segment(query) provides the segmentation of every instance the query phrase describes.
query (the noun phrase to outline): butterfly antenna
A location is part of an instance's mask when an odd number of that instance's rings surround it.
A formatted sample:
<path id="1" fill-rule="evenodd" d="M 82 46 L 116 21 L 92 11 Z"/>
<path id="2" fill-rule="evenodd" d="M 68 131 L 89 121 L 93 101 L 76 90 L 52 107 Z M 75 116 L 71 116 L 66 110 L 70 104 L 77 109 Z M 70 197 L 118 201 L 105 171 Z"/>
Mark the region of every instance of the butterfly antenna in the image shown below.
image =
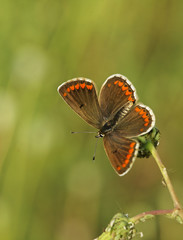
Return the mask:
<path id="1" fill-rule="evenodd" d="M 98 140 L 99 138 L 96 139 L 94 154 L 93 156 L 93 160 L 95 160 L 96 152 Z"/>
<path id="2" fill-rule="evenodd" d="M 97 132 L 93 132 L 85 131 L 77 132 L 71 131 L 71 134 L 84 133 L 95 133 Z"/>

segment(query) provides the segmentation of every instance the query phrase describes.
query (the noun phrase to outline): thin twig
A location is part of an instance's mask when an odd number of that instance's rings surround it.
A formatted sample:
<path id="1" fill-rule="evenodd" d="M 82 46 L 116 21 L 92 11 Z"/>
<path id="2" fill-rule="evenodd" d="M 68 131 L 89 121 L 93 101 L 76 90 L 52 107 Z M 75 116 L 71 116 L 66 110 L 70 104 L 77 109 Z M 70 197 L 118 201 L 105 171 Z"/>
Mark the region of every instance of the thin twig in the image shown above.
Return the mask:
<path id="1" fill-rule="evenodd" d="M 135 222 L 135 224 L 139 223 L 139 222 L 144 220 L 142 219 L 147 219 L 147 216 L 150 216 L 154 217 L 155 215 L 159 215 L 172 214 L 174 211 L 174 209 L 169 209 L 171 210 L 157 210 L 147 211 L 139 214 L 131 218 L 131 221 Z"/>
<path id="2" fill-rule="evenodd" d="M 154 146 L 150 143 L 149 148 L 159 168 L 161 172 L 165 182 L 168 190 L 172 199 L 175 210 L 177 210 L 179 211 L 179 215 L 182 219 L 183 221 L 183 210 L 181 205 L 177 197 L 172 184 L 167 172 L 167 171 L 158 154 Z"/>

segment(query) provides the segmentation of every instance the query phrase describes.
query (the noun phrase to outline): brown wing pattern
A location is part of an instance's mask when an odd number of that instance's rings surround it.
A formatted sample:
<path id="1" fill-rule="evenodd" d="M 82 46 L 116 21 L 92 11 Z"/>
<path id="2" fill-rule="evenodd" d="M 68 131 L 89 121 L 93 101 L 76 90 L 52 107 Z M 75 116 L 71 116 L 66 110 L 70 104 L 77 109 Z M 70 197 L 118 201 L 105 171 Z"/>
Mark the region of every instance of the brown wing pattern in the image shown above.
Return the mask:
<path id="1" fill-rule="evenodd" d="M 111 76 L 104 82 L 99 95 L 99 102 L 103 116 L 108 119 L 108 118 L 112 118 L 117 111 L 126 103 L 129 101 L 133 102 L 133 104 L 136 102 L 137 98 L 134 87 L 128 79 L 124 76 L 119 74 L 116 74 Z"/>
<path id="2" fill-rule="evenodd" d="M 138 104 L 130 109 L 130 110 L 124 118 L 118 124 L 114 131 L 121 132 L 119 133 L 125 137 L 133 137 L 137 136 L 142 135 L 148 132 L 154 127 L 155 123 L 155 117 L 153 111 L 148 107 L 142 104 Z"/>
<path id="3" fill-rule="evenodd" d="M 101 127 L 103 119 L 101 111 L 99 105 L 95 87 L 93 82 L 91 80 L 84 78 L 77 78 L 71 80 L 64 83 L 58 87 L 58 91 L 63 98 L 70 107 L 81 117 L 89 124 L 98 129 Z"/>
<path id="4" fill-rule="evenodd" d="M 112 133 L 107 135 L 103 137 L 105 151 L 111 163 L 111 164 L 117 173 L 121 176 L 125 175 L 131 168 L 137 155 L 138 151 L 139 143 L 132 139 L 125 138 L 120 134 L 116 133 Z"/>

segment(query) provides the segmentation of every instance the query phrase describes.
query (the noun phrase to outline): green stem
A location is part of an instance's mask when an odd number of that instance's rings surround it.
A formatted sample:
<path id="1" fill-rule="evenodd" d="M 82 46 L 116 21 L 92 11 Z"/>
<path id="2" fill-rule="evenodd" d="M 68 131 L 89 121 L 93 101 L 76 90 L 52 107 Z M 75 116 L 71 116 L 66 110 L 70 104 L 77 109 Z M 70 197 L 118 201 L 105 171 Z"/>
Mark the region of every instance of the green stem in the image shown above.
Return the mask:
<path id="1" fill-rule="evenodd" d="M 152 147 L 151 152 L 161 172 L 163 176 L 165 182 L 170 194 L 174 204 L 174 206 L 176 209 L 180 209 L 181 208 L 180 204 L 176 195 L 172 184 L 168 175 L 167 171 L 160 158 L 156 150 L 152 144 Z"/>
<path id="2" fill-rule="evenodd" d="M 171 209 L 169 210 L 154 210 L 141 213 L 131 218 L 131 221 L 135 223 L 135 224 L 139 224 L 137 223 L 142 222 L 148 219 L 152 218 L 156 215 L 169 215 L 173 214 L 174 210 L 175 209 Z"/>
<path id="3" fill-rule="evenodd" d="M 153 218 L 157 215 L 163 215 L 167 217 L 172 219 L 176 219 L 180 224 L 183 224 L 183 222 L 180 216 L 179 211 L 181 210 L 175 209 L 166 209 L 168 210 L 162 209 L 164 210 L 154 210 L 141 213 L 135 216 L 130 218 L 126 215 L 121 213 L 116 214 L 112 219 L 107 227 L 103 233 L 97 238 L 94 240 L 112 240 L 127 239 L 131 239 L 136 236 L 142 233 L 138 232 L 137 231 L 135 227 L 136 225 L 137 224 Z"/>
<path id="4" fill-rule="evenodd" d="M 182 219 L 183 221 L 183 210 L 181 205 L 177 197 L 172 184 L 168 175 L 167 171 L 158 154 L 155 148 L 152 143 L 151 144 L 150 142 L 148 147 L 152 154 L 161 172 L 167 187 L 173 202 L 175 210 L 179 210 L 179 214 L 178 214 Z"/>

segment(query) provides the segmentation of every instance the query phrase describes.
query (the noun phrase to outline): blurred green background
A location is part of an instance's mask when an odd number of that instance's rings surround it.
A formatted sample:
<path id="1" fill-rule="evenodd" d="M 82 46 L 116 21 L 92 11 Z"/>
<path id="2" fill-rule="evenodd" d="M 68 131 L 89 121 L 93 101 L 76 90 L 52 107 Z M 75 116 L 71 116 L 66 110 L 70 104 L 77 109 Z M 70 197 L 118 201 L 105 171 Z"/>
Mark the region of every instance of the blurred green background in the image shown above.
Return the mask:
<path id="1" fill-rule="evenodd" d="M 96 161 L 92 160 L 96 140 L 93 134 L 84 134 L 70 135 L 71 131 L 93 130 L 69 108 L 57 93 L 57 87 L 66 80 L 81 76 L 94 80 L 99 89 L 107 77 L 115 73 L 120 73 L 128 77 L 136 88 L 140 101 L 152 108 L 156 116 L 156 126 L 161 130 L 161 139 L 158 151 L 169 173 L 178 196 L 183 204 L 183 193 L 182 189 L 183 177 L 182 145 L 183 127 L 183 96 L 182 92 L 183 82 L 183 1 L 157 0 L 117 0 L 91 1 L 57 0 L 53 1 L 43 0 L 33 1 L 16 0 L 1 0 L 0 17 L 0 199 L 0 240 L 91 240 L 101 234 L 112 217 L 118 212 L 124 212 L 132 216 L 142 212 L 154 209 L 165 209 L 172 208 L 172 203 L 168 192 L 161 182 L 162 178 L 153 158 L 145 159 L 137 159 L 131 171 L 123 177 L 119 177 L 111 167 L 103 148 L 102 140 L 98 143 Z M 182 226 L 175 222 L 164 217 L 160 217 L 153 220 L 137 225 L 138 230 L 143 231 L 145 240 L 164 240 L 171 239 L 182 240 L 183 230 Z"/>

